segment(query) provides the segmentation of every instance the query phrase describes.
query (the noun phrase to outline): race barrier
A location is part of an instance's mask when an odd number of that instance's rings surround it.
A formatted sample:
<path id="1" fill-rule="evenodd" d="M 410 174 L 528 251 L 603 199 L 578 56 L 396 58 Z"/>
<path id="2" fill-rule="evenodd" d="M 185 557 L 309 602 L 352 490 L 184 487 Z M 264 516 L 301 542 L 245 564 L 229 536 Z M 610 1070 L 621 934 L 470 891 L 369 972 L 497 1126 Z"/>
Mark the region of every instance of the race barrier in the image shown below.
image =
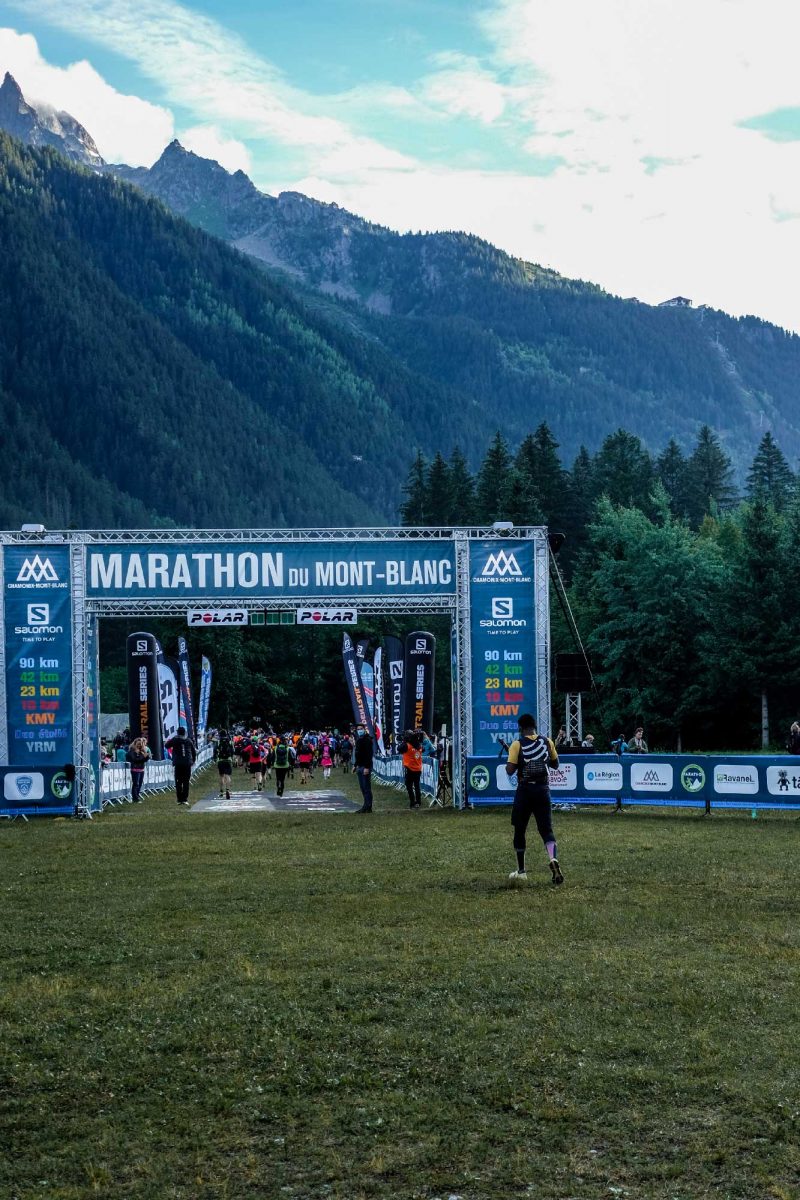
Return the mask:
<path id="1" fill-rule="evenodd" d="M 100 793 L 103 807 L 113 803 L 130 802 L 131 783 L 130 766 L 126 763 L 122 764 L 116 763 L 102 768 Z M 174 770 L 170 760 L 150 761 L 146 764 L 142 794 L 147 795 L 174 788 Z M 213 759 L 213 747 L 209 745 L 200 750 L 192 771 L 192 777 Z"/>
<path id="2" fill-rule="evenodd" d="M 800 810 L 800 757 L 757 755 L 633 755 L 591 754 L 560 756 L 560 768 L 550 771 L 550 789 L 554 803 L 605 804 L 698 808 L 711 812 L 714 808 Z M 515 780 L 506 773 L 506 758 L 478 756 L 467 759 L 467 796 L 470 803 L 477 805 L 511 804 L 516 786 Z"/>
<path id="3" fill-rule="evenodd" d="M 0 803 L 0 818 L 27 818 L 33 816 L 72 816 L 75 812 L 75 786 L 66 768 L 50 766 L 29 770 L 13 767 L 0 767 L 2 782 L 2 799 Z M 90 811 L 98 811 L 109 804 L 129 802 L 131 786 L 129 764 L 114 763 L 101 768 L 99 790 L 93 779 L 91 792 L 93 799 Z M 143 794 L 152 794 L 174 786 L 174 775 L 171 761 L 151 761 L 146 766 Z M 207 765 L 213 758 L 213 747 L 209 746 L 199 752 L 193 774 Z"/>
<path id="4" fill-rule="evenodd" d="M 405 790 L 402 756 L 398 755 L 391 755 L 380 757 L 376 755 L 373 760 L 373 774 L 376 780 L 382 784 L 393 787 L 399 790 Z M 438 782 L 438 760 L 426 756 L 423 760 L 422 778 L 420 784 L 421 793 L 433 798 L 437 793 Z"/>

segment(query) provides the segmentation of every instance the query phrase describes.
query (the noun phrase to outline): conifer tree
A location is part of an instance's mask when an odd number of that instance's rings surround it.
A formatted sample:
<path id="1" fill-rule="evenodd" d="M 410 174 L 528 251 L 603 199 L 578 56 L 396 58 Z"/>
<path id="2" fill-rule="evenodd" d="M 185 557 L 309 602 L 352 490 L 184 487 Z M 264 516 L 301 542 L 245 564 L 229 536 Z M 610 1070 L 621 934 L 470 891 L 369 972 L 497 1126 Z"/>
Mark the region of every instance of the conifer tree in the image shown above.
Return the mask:
<path id="1" fill-rule="evenodd" d="M 715 509 L 723 511 L 732 506 L 736 497 L 730 458 L 721 447 L 717 435 L 705 424 L 700 430 L 697 443 L 687 463 L 687 504 L 689 520 L 694 527 L 699 527 L 705 515 Z"/>
<path id="2" fill-rule="evenodd" d="M 687 462 L 682 450 L 674 438 L 671 439 L 656 461 L 656 475 L 663 486 L 669 498 L 670 508 L 673 514 L 679 517 L 686 517 L 688 508 L 687 479 Z"/>
<path id="3" fill-rule="evenodd" d="M 483 524 L 491 524 L 494 520 L 507 519 L 503 510 L 503 504 L 506 498 L 507 476 L 511 467 L 511 458 L 507 444 L 499 430 L 489 447 L 478 474 L 476 493 L 476 519 Z"/>
<path id="4" fill-rule="evenodd" d="M 469 468 L 466 460 L 460 448 L 455 447 L 449 461 L 451 496 L 452 505 L 450 519 L 450 524 L 469 525 L 475 521 L 475 482 Z"/>
<path id="5" fill-rule="evenodd" d="M 427 475 L 426 498 L 424 508 L 427 523 L 438 525 L 447 525 L 451 523 L 453 503 L 451 478 L 449 468 L 440 451 L 437 450 Z"/>
<path id="6" fill-rule="evenodd" d="M 418 449 L 416 457 L 410 469 L 408 477 L 402 489 L 405 499 L 402 503 L 400 511 L 402 524 L 412 526 L 426 525 L 427 520 L 428 480 L 428 467 L 421 450 Z"/>
<path id="7" fill-rule="evenodd" d="M 594 487 L 597 495 L 605 495 L 615 504 L 630 507 L 634 506 L 648 512 L 650 506 L 650 495 L 654 474 L 652 460 L 638 437 L 621 428 L 605 439 L 593 462 Z"/>
<path id="8" fill-rule="evenodd" d="M 768 430 L 762 439 L 747 477 L 747 493 L 749 498 L 761 497 L 771 503 L 777 512 L 783 512 L 793 497 L 796 481 L 785 457 Z"/>
<path id="9" fill-rule="evenodd" d="M 558 456 L 558 443 L 546 422 L 542 422 L 533 434 L 529 434 L 522 442 L 516 456 L 516 466 L 528 474 L 538 503 L 541 519 L 551 527 L 563 527 L 568 510 L 567 475 Z"/>

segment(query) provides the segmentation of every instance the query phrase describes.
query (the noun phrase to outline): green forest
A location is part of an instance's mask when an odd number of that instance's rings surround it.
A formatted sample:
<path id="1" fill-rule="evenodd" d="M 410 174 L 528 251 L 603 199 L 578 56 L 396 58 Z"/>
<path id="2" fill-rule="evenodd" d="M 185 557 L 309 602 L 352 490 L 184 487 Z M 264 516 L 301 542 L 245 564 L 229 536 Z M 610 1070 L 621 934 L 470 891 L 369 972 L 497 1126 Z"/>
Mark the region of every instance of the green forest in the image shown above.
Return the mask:
<path id="1" fill-rule="evenodd" d="M 653 458 L 635 435 L 621 429 L 608 436 L 594 456 L 582 447 L 569 470 L 560 465 L 557 442 L 545 423 L 513 448 L 499 431 L 488 447 L 477 474 L 470 474 L 460 450 L 428 460 L 419 452 L 404 486 L 403 520 L 409 524 L 488 524 L 501 519 L 520 525 L 544 524 L 567 537 L 554 557 L 551 608 L 554 653 L 586 649 L 596 687 L 584 700 L 585 730 L 594 732 L 597 746 L 605 748 L 619 733 L 629 737 L 637 723 L 645 725 L 651 750 L 785 748 L 790 723 L 800 714 L 800 647 L 792 634 L 793 604 L 800 585 L 800 495 L 797 478 L 770 432 L 765 433 L 751 464 L 742 494 L 735 489 L 731 462 L 711 429 L 703 426 L 688 456 L 673 439 Z"/>

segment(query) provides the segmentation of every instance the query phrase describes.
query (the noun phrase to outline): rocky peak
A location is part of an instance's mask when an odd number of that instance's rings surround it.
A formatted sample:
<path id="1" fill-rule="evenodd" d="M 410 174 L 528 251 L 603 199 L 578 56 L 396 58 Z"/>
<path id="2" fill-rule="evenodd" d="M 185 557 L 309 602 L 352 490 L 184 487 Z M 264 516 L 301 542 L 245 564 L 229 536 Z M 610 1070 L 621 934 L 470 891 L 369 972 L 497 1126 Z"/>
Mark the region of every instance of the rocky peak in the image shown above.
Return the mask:
<path id="1" fill-rule="evenodd" d="M 29 145 L 36 147 L 51 146 L 72 161 L 96 170 L 103 169 L 104 162 L 91 136 L 77 120 L 66 112 L 60 112 L 43 105 L 36 107 L 26 100 L 19 85 L 10 72 L 6 72 L 0 90 L 0 127 Z"/>

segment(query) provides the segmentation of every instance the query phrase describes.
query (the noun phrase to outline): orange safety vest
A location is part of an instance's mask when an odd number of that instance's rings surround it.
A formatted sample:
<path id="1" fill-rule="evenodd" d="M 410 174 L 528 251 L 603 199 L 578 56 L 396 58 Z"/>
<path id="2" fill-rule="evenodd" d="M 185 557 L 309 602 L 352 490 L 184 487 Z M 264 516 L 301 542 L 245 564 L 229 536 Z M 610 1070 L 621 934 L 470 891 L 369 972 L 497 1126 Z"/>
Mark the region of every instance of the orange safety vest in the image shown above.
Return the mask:
<path id="1" fill-rule="evenodd" d="M 407 745 L 407 750 L 403 753 L 402 760 L 404 767 L 416 772 L 422 772 L 422 765 L 423 753 L 422 748 L 418 748 Z"/>

